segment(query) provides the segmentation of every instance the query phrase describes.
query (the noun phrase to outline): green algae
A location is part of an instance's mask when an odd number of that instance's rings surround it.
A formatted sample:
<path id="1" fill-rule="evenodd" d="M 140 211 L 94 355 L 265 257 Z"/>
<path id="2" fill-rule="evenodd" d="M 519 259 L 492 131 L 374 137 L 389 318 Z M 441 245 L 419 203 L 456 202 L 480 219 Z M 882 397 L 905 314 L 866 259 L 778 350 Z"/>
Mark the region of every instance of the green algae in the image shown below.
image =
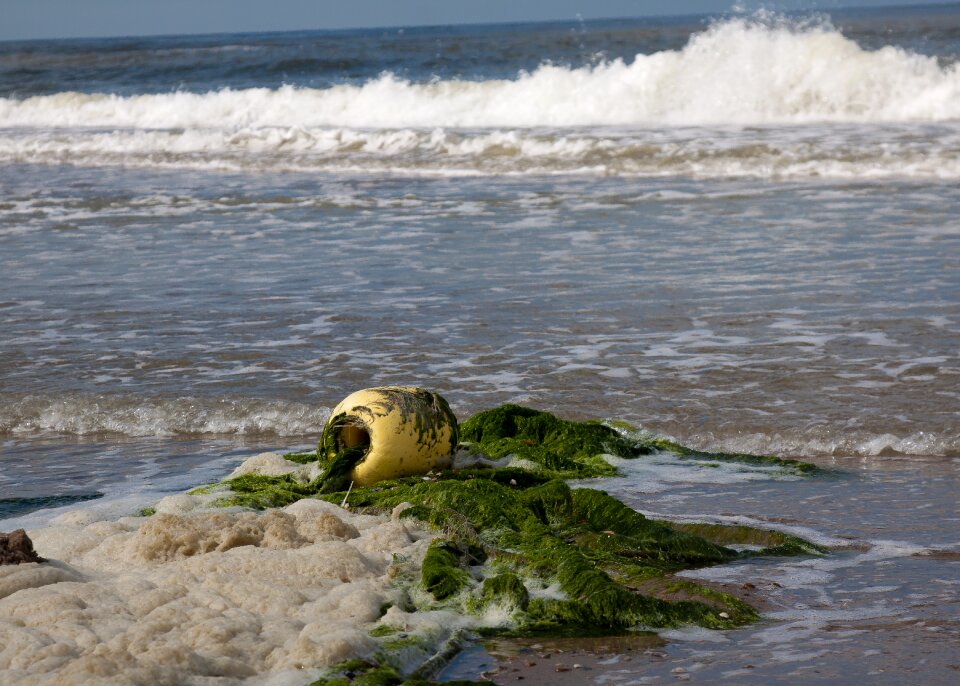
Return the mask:
<path id="1" fill-rule="evenodd" d="M 228 481 L 219 483 L 208 484 L 194 488 L 186 492 L 189 495 L 204 495 L 209 494 L 229 484 L 229 479 Z"/>
<path id="2" fill-rule="evenodd" d="M 299 464 L 307 464 L 318 461 L 319 457 L 320 457 L 317 451 L 310 451 L 308 452 L 292 452 L 283 454 L 283 458 L 292 462 Z"/>
<path id="3" fill-rule="evenodd" d="M 492 605 L 497 605 L 515 610 L 526 611 L 529 605 L 530 599 L 529 592 L 520 577 L 510 572 L 505 572 L 486 578 L 483 582 L 480 593 L 480 597 L 475 606 L 476 611 L 481 611 Z"/>
<path id="4" fill-rule="evenodd" d="M 756 620 L 756 611 L 735 597 L 712 588 L 671 576 L 677 571 L 761 555 L 821 554 L 824 550 L 804 540 L 778 532 L 710 524 L 673 524 L 650 520 L 604 492 L 592 489 L 571 489 L 562 479 L 607 476 L 617 473 L 604 455 L 632 459 L 663 450 L 685 457 L 775 466 L 805 474 L 815 470 L 813 466 L 772 457 L 700 452 L 660 439 L 595 422 L 574 422 L 518 405 L 505 405 L 473 416 L 459 428 L 471 451 L 494 460 L 513 455 L 532 467 L 480 467 L 383 482 L 349 492 L 349 506 L 362 511 L 387 512 L 403 502 L 413 505 L 401 515 L 425 521 L 442 534 L 427 550 L 417 582 L 434 603 L 478 614 L 493 603 L 514 609 L 515 632 L 591 633 L 623 630 L 640 626 L 663 627 L 691 624 L 724 629 Z M 359 447 L 336 452 L 325 473 L 310 483 L 301 483 L 292 475 L 277 476 L 245 475 L 226 482 L 230 490 L 214 503 L 261 509 L 286 505 L 307 496 L 341 503 L 350 487 L 349 474 L 364 450 Z M 487 579 L 475 578 L 477 565 L 487 564 Z M 294 461 L 316 459 L 314 453 L 293 453 Z M 559 588 L 556 594 L 530 593 L 534 588 Z"/>
<path id="5" fill-rule="evenodd" d="M 377 638 L 381 638 L 399 633 L 400 630 L 396 627 L 388 625 L 379 625 L 369 632 L 370 636 Z"/>
<path id="6" fill-rule="evenodd" d="M 255 509 L 263 509 L 286 506 L 303 498 L 316 496 L 320 491 L 320 478 L 307 484 L 300 483 L 293 475 L 270 476 L 255 474 L 246 474 L 223 482 L 230 487 L 230 492 L 225 494 L 212 503 L 216 507 L 240 506 Z M 198 488 L 190 493 L 204 492 Z"/>
<path id="7" fill-rule="evenodd" d="M 459 592 L 468 582 L 470 577 L 467 572 L 463 569 L 461 561 L 463 554 L 458 548 L 449 541 L 439 540 L 432 543 L 423 560 L 421 577 L 423 587 L 437 600 L 443 600 Z"/>
<path id="8" fill-rule="evenodd" d="M 383 666 L 358 660 L 352 660 L 332 668 L 333 676 L 312 682 L 309 686 L 398 686 L 409 683 L 400 677 L 395 670 L 387 666 Z"/>
<path id="9" fill-rule="evenodd" d="M 422 567 L 421 584 L 438 601 L 458 603 L 461 609 L 479 611 L 501 593 L 500 602 L 522 609 L 513 632 L 590 632 L 622 630 L 638 626 L 666 627 L 692 623 L 707 627 L 730 628 L 756 619 L 755 611 L 733 597 L 690 591 L 680 600 L 669 599 L 673 571 L 738 559 L 742 554 L 664 523 L 648 519 L 602 491 L 570 488 L 564 481 L 557 479 L 526 487 L 499 484 L 490 479 L 444 479 L 441 474 L 436 480 L 405 479 L 354 490 L 351 495 L 352 508 L 385 512 L 404 502 L 414 505 L 402 514 L 424 520 L 442 532 L 442 538 L 432 544 Z M 558 585 L 562 597 L 537 597 L 527 591 L 526 600 L 515 582 L 523 579 L 541 587 Z M 481 584 L 472 579 L 468 569 L 486 560 L 497 565 L 498 574 Z M 335 502 L 340 493 L 323 496 Z"/>
<path id="10" fill-rule="evenodd" d="M 802 538 L 771 529 L 766 530 L 740 525 L 729 525 L 709 523 L 672 523 L 673 528 L 702 537 L 707 540 L 722 545 L 755 546 L 756 550 L 741 551 L 741 555 L 772 556 L 819 555 L 827 553 L 827 549 Z"/>
<path id="11" fill-rule="evenodd" d="M 671 440 L 650 435 L 624 422 L 577 422 L 561 419 L 550 413 L 512 404 L 508 404 L 475 414 L 460 426 L 461 441 L 468 442 L 470 451 L 495 459 L 512 455 L 535 465 L 559 478 L 584 478 L 616 475 L 616 469 L 603 458 L 603 454 L 630 459 L 661 451 L 687 458 L 775 467 L 797 474 L 811 474 L 818 471 L 816 465 L 772 456 L 702 451 L 686 447 Z"/>
<path id="12" fill-rule="evenodd" d="M 512 455 L 535 464 L 557 476 L 566 478 L 608 476 L 616 475 L 616 469 L 603 459 L 601 455 L 608 454 L 631 459 L 650 452 L 645 446 L 626 438 L 613 428 L 596 422 L 574 422 L 561 419 L 551 414 L 516 405 L 508 404 L 474 415 L 460 426 L 461 440 L 470 443 L 470 450 L 494 459 Z"/>
<path id="13" fill-rule="evenodd" d="M 351 485 L 350 473 L 354 466 L 363 456 L 363 450 L 356 448 L 344 450 L 331 461 L 324 473 L 309 483 L 301 483 L 294 474 L 274 476 L 254 474 L 245 474 L 223 482 L 229 486 L 231 493 L 216 500 L 213 505 L 218 507 L 239 506 L 255 509 L 262 509 L 285 506 L 303 498 L 345 490 Z M 211 493 L 219 484 L 193 489 L 192 494 Z"/>

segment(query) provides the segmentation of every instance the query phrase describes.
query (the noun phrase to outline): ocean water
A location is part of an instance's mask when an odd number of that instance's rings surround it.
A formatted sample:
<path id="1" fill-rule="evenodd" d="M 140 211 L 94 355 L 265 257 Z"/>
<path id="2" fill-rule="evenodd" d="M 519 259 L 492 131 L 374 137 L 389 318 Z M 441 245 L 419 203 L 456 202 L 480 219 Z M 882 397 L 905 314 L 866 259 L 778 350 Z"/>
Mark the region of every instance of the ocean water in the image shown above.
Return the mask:
<path id="1" fill-rule="evenodd" d="M 774 561 L 718 574 L 768 577 L 772 608 L 760 627 L 723 635 L 673 635 L 668 654 L 608 676 L 614 684 L 669 680 L 676 665 L 736 683 L 785 683 L 800 676 L 839 683 L 849 672 L 873 678 L 931 683 L 955 683 L 960 623 L 958 506 L 960 446 L 960 5 L 793 16 L 769 14 L 465 27 L 0 43 L 0 529 L 42 526 L 67 508 L 88 507 L 118 517 L 194 485 L 221 478 L 251 453 L 313 446 L 332 406 L 358 387 L 415 383 L 443 393 L 460 417 L 511 400 L 571 417 L 624 420 L 698 447 L 794 456 L 841 469 L 838 480 L 755 482 L 678 476 L 672 464 L 604 486 L 643 511 L 671 517 L 740 517 L 793 527 L 842 547 L 823 561 Z"/>

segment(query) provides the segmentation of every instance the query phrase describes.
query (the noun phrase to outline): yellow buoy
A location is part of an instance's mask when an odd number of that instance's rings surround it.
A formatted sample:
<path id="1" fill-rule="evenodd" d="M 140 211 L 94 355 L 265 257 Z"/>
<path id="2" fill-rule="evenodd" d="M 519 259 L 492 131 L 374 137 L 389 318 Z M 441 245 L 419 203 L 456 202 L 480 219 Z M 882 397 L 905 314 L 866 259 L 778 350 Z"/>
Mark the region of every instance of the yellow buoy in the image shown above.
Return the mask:
<path id="1" fill-rule="evenodd" d="M 331 459 L 345 449 L 360 448 L 366 451 L 351 472 L 351 478 L 357 486 L 366 486 L 382 480 L 427 473 L 431 470 L 450 466 L 459 438 L 457 422 L 446 401 L 439 395 L 417 387 L 388 386 L 361 390 L 351 394 L 334 408 L 321 436 L 319 453 Z"/>

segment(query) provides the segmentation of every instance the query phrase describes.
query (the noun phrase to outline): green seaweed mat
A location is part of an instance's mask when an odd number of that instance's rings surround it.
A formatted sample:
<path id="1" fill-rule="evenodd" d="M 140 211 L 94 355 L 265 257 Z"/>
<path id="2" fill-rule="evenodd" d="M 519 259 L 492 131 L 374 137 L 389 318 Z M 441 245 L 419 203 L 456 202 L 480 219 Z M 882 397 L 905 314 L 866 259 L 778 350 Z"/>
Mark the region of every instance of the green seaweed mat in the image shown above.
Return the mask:
<path id="1" fill-rule="evenodd" d="M 286 505 L 306 496 L 321 498 L 339 504 L 346 498 L 354 511 L 388 512 L 401 503 L 412 504 L 401 516 L 426 522 L 439 532 L 425 556 L 417 583 L 428 600 L 419 609 L 442 607 L 479 615 L 495 607 L 511 618 L 507 626 L 494 631 L 516 635 L 547 633 L 554 635 L 608 634 L 643 627 L 659 628 L 691 624 L 714 629 L 736 628 L 759 618 L 755 608 L 721 588 L 678 578 L 674 572 L 763 555 L 823 554 L 824 550 L 804 540 L 775 531 L 713 524 L 674 524 L 649 519 L 601 490 L 570 487 L 563 479 L 609 476 L 617 473 L 604 454 L 632 460 L 662 450 L 678 456 L 770 466 L 792 474 L 813 474 L 818 468 L 804 463 L 772 457 L 695 451 L 666 440 L 620 430 L 601 423 L 566 421 L 548 413 L 514 405 L 506 405 L 475 415 L 460 426 L 461 449 L 494 460 L 514 456 L 513 467 L 474 467 L 384 482 L 345 492 L 344 468 L 332 469 L 311 483 L 301 483 L 292 475 L 274 477 L 247 475 L 225 482 L 231 489 L 216 504 L 262 508 Z M 424 684 L 416 679 L 404 681 L 390 666 L 355 660 L 335 668 L 319 684 Z M 311 452 L 288 455 L 296 462 L 308 462 Z M 758 549 L 738 552 L 727 545 L 746 544 Z M 332 463 L 347 465 L 354 456 L 340 455 Z"/>

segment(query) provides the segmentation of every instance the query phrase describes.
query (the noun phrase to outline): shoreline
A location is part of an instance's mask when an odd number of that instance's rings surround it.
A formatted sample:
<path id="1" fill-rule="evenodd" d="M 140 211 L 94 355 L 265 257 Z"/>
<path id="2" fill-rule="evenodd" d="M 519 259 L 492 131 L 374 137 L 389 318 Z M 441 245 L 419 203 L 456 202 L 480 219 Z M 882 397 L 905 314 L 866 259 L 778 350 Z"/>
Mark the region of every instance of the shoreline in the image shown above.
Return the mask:
<path id="1" fill-rule="evenodd" d="M 521 682 L 530 686 L 579 686 L 588 680 L 596 682 L 619 665 L 639 659 L 663 659 L 667 656 L 661 649 L 667 642 L 656 634 L 639 632 L 635 635 L 565 638 L 497 638 L 481 639 L 451 662 L 450 666 L 438 675 L 438 681 L 477 678 L 504 686 Z"/>
<path id="2" fill-rule="evenodd" d="M 569 478 L 616 477 L 619 465 L 674 453 L 675 469 L 741 478 L 807 477 L 818 470 L 809 465 L 768 457 L 699 453 L 671 442 L 596 423 L 573 423 L 533 409 L 508 404 L 476 415 L 462 424 L 458 467 L 346 489 L 334 458 L 321 459 L 320 452 L 252 455 L 221 482 L 166 497 L 137 516 L 108 521 L 85 509 L 59 515 L 50 528 L 32 531 L 38 553 L 57 562 L 50 568 L 5 570 L 0 611 L 22 613 L 17 603 L 31 595 L 54 603 L 63 581 L 86 609 L 75 619 L 62 618 L 65 641 L 73 626 L 114 622 L 122 635 L 150 629 L 157 607 L 145 606 L 127 585 L 144 585 L 165 598 L 159 607 L 183 616 L 179 650 L 199 661 L 200 674 L 272 672 L 288 663 L 315 670 L 324 662 L 335 674 L 426 674 L 438 670 L 464 646 L 457 630 L 501 633 L 535 630 L 544 635 L 616 633 L 637 625 L 731 628 L 755 622 L 758 612 L 744 601 L 747 589 L 713 581 L 703 583 L 675 575 L 679 570 L 752 559 L 758 555 L 819 555 L 823 549 L 793 536 L 744 526 L 675 524 L 648 519 L 599 489 L 569 487 Z M 278 621 L 295 623 L 252 652 L 248 668 L 236 644 L 252 641 L 251 628 Z M 204 637 L 209 621 L 225 625 L 217 631 L 240 637 L 213 649 Z M 62 665 L 67 671 L 89 669 L 83 649 Z M 200 610 L 208 593 L 218 598 L 214 615 Z M 124 608 L 117 617 L 95 616 L 106 605 Z M 122 650 L 112 654 L 118 665 L 129 659 Z M 169 670 L 162 660 L 150 669 Z M 14 591 L 34 586 L 24 597 Z M 723 544 L 747 544 L 736 551 Z"/>

